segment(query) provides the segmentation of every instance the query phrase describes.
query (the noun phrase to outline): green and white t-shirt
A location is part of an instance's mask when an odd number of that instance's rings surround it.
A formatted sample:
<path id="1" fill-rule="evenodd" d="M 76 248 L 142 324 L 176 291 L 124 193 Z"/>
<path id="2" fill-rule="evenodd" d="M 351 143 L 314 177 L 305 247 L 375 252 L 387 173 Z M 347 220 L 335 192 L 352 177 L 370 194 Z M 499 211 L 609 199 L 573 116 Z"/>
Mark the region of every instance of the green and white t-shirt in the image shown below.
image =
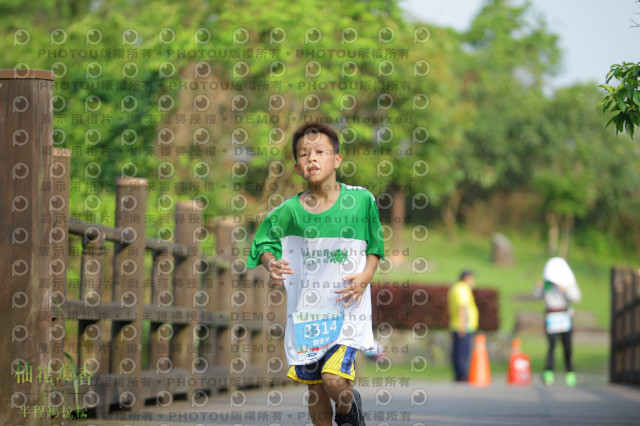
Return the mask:
<path id="1" fill-rule="evenodd" d="M 341 191 L 335 204 L 326 211 L 316 214 L 307 211 L 300 203 L 299 194 L 289 199 L 268 214 L 258 230 L 252 244 L 248 261 L 248 268 L 258 267 L 262 253 L 271 252 L 278 259 L 286 259 L 294 274 L 285 275 L 285 287 L 287 294 L 287 324 L 285 334 L 285 345 L 288 363 L 292 365 L 302 365 L 317 361 L 333 345 L 340 344 L 364 350 L 375 347 L 372 329 L 372 312 L 370 286 L 366 288 L 358 308 L 354 303 L 345 309 L 343 301 L 336 301 L 339 296 L 335 291 L 344 288 L 347 284 L 342 277 L 363 271 L 368 253 L 384 258 L 382 231 L 375 199 L 371 193 L 362 187 L 349 186 L 341 183 Z"/>

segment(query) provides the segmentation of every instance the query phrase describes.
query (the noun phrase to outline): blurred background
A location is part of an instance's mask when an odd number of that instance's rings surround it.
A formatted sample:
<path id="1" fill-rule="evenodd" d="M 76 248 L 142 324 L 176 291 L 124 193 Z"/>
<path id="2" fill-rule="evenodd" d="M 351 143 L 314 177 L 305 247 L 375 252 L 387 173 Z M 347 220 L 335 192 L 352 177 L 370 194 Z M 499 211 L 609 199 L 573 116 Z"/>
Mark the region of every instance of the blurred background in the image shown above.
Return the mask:
<path id="1" fill-rule="evenodd" d="M 602 377 L 607 370 L 611 266 L 638 265 L 640 245 L 640 145 L 626 134 L 605 126 L 611 115 L 602 112 L 603 85 L 610 64 L 638 60 L 640 28 L 632 28 L 640 8 L 634 1 L 590 2 L 505 1 L 431 2 L 380 0 L 345 2 L 336 0 L 287 2 L 235 1 L 42 1 L 28 4 L 17 0 L 0 1 L 0 39 L 4 68 L 38 68 L 54 70 L 54 146 L 72 149 L 71 217 L 114 226 L 115 178 L 136 176 L 150 179 L 146 234 L 159 237 L 173 229 L 173 218 L 164 206 L 196 196 L 206 205 L 205 218 L 211 226 L 218 217 L 232 217 L 243 223 L 260 221 L 264 214 L 305 187 L 295 172 L 289 145 L 292 131 L 303 121 L 326 122 L 340 131 L 344 160 L 338 180 L 368 188 L 378 199 L 390 259 L 375 279 L 400 285 L 446 285 L 455 281 L 461 268 L 476 270 L 478 287 L 497 291 L 499 320 L 492 331 L 499 360 L 491 366 L 504 371 L 510 336 L 519 335 L 536 371 L 541 371 L 545 340 L 542 327 L 543 302 L 532 300 L 531 290 L 549 256 L 565 256 L 574 270 L 584 298 L 576 307 L 575 369 Z M 445 331 L 432 330 L 427 341 L 410 349 L 428 354 L 430 377 L 449 377 Z M 402 348 L 411 337 L 399 333 L 385 346 Z M 69 292 L 79 281 L 79 267 L 69 269 Z M 373 374 L 399 374 L 395 368 L 384 373 L 370 365 Z M 496 246 L 507 251 L 506 258 L 496 259 Z M 70 262 L 79 265 L 80 257 L 72 248 Z M 407 359 L 397 358 L 398 368 L 409 368 Z"/>

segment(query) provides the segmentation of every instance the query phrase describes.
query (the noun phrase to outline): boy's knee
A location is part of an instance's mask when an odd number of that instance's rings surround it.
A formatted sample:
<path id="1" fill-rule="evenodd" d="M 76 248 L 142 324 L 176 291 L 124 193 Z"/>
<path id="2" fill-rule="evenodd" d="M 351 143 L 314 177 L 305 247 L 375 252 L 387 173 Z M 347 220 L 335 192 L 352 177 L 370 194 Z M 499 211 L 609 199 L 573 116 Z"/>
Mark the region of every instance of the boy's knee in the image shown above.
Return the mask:
<path id="1" fill-rule="evenodd" d="M 346 379 L 342 377 L 333 374 L 327 373 L 322 374 L 323 382 L 324 387 L 328 393 L 335 395 L 340 393 L 344 391 L 350 392 L 351 390 L 350 382 Z"/>

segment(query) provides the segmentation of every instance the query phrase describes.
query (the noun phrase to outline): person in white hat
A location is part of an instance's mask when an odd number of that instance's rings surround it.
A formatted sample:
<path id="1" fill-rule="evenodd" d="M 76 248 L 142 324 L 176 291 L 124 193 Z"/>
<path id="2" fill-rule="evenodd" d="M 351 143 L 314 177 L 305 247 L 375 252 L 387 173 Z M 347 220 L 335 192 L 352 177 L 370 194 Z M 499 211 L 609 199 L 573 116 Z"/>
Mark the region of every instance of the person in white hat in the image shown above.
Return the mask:
<path id="1" fill-rule="evenodd" d="M 563 345 L 566 370 L 565 383 L 571 387 L 576 386 L 576 377 L 572 363 L 572 321 L 573 311 L 570 307 L 571 302 L 579 302 L 581 295 L 575 276 L 568 264 L 563 258 L 553 257 L 547 261 L 544 268 L 542 280 L 538 281 L 534 289 L 534 296 L 545 300 L 545 326 L 548 343 L 548 349 L 545 370 L 543 374 L 543 380 L 546 385 L 552 385 L 554 381 L 554 353 L 556 337 L 560 336 Z"/>

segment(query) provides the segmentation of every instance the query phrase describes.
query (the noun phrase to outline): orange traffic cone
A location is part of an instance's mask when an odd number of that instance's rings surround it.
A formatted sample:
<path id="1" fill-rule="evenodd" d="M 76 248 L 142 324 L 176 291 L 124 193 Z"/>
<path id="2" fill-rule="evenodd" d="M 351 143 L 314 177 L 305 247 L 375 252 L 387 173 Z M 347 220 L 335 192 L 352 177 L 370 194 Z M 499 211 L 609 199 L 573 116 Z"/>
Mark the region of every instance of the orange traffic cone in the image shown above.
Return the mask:
<path id="1" fill-rule="evenodd" d="M 470 385 L 481 387 L 487 386 L 490 384 L 491 380 L 490 368 L 488 352 L 486 346 L 486 336 L 479 334 L 475 340 L 475 346 L 472 357 L 468 380 Z"/>
<path id="2" fill-rule="evenodd" d="M 507 375 L 507 383 L 514 385 L 530 385 L 532 377 L 529 357 L 521 352 L 520 347 L 521 344 L 520 339 L 516 338 L 512 342 L 512 352 L 509 359 L 509 365 Z"/>

